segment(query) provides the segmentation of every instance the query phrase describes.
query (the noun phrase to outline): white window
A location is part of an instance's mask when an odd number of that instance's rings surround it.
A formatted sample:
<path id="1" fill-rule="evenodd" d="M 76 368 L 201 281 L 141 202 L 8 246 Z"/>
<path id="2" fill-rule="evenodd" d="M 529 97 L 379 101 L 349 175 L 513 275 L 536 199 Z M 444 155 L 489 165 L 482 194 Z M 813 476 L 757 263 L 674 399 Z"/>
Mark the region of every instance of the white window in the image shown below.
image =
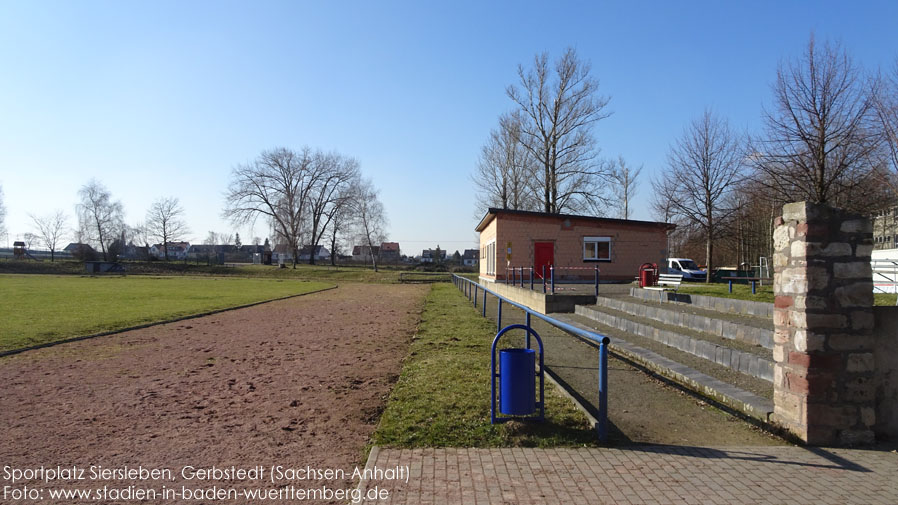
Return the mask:
<path id="1" fill-rule="evenodd" d="M 486 261 L 486 275 L 495 275 L 496 261 L 496 254 L 495 256 L 496 245 L 495 241 L 494 241 L 487 244 L 484 249 L 484 253 L 483 260 Z"/>
<path id="2" fill-rule="evenodd" d="M 611 261 L 611 237 L 583 237 L 583 257 L 584 261 Z"/>

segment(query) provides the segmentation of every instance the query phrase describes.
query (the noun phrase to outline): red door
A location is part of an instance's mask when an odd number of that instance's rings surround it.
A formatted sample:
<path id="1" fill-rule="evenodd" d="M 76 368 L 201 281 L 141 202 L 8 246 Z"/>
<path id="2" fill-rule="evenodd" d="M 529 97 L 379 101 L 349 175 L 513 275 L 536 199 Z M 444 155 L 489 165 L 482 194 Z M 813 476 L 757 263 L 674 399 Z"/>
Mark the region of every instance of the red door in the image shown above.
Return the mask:
<path id="1" fill-rule="evenodd" d="M 535 277 L 542 278 L 543 272 L 543 267 L 545 267 L 545 274 L 547 278 L 549 275 L 549 269 L 554 263 L 554 242 L 534 242 L 534 259 Z"/>

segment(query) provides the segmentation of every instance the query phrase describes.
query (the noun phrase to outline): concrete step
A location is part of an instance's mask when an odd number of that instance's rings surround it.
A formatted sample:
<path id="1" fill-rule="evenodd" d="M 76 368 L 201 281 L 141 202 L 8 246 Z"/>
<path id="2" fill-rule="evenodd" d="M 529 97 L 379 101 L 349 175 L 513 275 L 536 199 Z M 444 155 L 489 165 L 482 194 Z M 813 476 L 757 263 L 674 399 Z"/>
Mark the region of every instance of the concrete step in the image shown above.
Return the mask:
<path id="1" fill-rule="evenodd" d="M 698 295 L 691 295 L 687 293 L 661 292 L 654 290 L 647 290 L 636 287 L 631 287 L 629 295 L 644 300 L 659 303 L 669 303 L 687 305 L 732 314 L 740 314 L 768 318 L 773 318 L 773 303 Z"/>
<path id="2" fill-rule="evenodd" d="M 650 350 L 628 342 L 624 336 L 612 330 L 608 333 L 611 338 L 610 350 L 686 388 L 755 419 L 767 423 L 774 409 L 773 400 L 745 390 Z M 594 332 L 597 328 L 582 323 L 576 315 L 560 315 L 554 316 L 569 324 Z"/>
<path id="3" fill-rule="evenodd" d="M 600 297 L 596 300 L 596 305 L 644 318 L 701 332 L 705 332 L 725 338 L 732 339 L 769 349 L 773 349 L 773 326 L 772 319 L 738 314 L 726 314 L 712 310 L 646 301 L 629 297 Z"/>
<path id="4" fill-rule="evenodd" d="M 709 334 L 662 323 L 605 307 L 578 305 L 575 309 L 575 314 L 586 317 L 604 325 L 647 338 L 747 375 L 773 383 L 773 360 L 769 352 L 759 347 L 753 348 L 747 344 L 723 338 L 718 335 Z"/>

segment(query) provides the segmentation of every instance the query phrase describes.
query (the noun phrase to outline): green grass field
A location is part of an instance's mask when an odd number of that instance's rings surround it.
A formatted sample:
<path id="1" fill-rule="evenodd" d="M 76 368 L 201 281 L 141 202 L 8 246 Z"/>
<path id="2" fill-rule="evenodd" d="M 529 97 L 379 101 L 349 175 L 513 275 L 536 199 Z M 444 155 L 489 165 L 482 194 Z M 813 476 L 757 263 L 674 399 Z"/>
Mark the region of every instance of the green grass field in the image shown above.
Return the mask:
<path id="1" fill-rule="evenodd" d="M 774 297 L 772 285 L 757 286 L 757 294 L 752 295 L 750 285 L 744 284 L 734 284 L 733 289 L 733 293 L 728 293 L 728 285 L 725 283 L 721 284 L 683 283 L 678 291 L 682 293 L 738 299 L 774 303 Z M 896 305 L 896 294 L 874 293 L 874 305 L 881 306 L 892 306 Z"/>
<path id="2" fill-rule="evenodd" d="M 542 423 L 511 423 L 490 425 L 490 346 L 496 330 L 494 323 L 482 317 L 452 284 L 434 284 L 427 298 L 421 322 L 400 376 L 373 438 L 375 444 L 399 447 L 494 447 L 517 446 L 571 446 L 596 445 L 596 434 L 583 415 L 570 400 L 559 395 L 551 383 L 546 383 L 546 421 Z"/>
<path id="3" fill-rule="evenodd" d="M 0 312 L 2 319 L 0 326 L 0 351 L 9 350 L 195 314 L 324 289 L 333 284 L 323 282 L 305 282 L 294 280 L 253 279 L 239 278 L 123 276 L 93 277 L 38 275 L 0 275 Z"/>

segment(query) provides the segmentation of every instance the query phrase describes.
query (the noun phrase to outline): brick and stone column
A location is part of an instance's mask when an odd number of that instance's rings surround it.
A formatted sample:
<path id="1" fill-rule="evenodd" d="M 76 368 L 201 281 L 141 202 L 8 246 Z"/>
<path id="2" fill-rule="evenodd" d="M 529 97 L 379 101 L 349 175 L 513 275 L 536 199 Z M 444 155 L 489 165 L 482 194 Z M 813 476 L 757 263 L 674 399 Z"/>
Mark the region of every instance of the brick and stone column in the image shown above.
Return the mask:
<path id="1" fill-rule="evenodd" d="M 872 330 L 874 325 L 871 263 L 872 241 L 872 224 L 868 219 L 822 205 L 800 202 L 784 205 L 782 217 L 776 219 L 774 237 L 774 286 L 775 300 L 774 323 L 774 421 L 808 443 L 818 445 L 872 443 L 875 412 L 874 358 Z"/>

